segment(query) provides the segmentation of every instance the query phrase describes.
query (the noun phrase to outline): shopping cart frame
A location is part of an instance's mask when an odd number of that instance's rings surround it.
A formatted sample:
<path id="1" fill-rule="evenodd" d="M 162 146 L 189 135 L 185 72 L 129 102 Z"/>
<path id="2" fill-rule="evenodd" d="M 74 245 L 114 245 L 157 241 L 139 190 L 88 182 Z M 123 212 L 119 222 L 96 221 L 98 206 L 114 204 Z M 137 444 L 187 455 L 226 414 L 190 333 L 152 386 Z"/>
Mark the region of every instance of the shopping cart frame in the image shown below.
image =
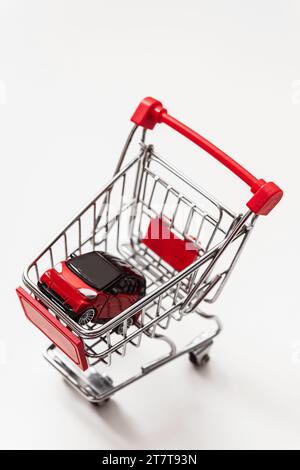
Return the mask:
<path id="1" fill-rule="evenodd" d="M 92 403 L 103 403 L 114 393 L 174 359 L 188 353 L 193 364 L 202 365 L 208 361 L 210 348 L 222 328 L 218 317 L 206 313 L 201 309 L 204 302 L 211 303 L 217 300 L 241 253 L 259 215 L 267 215 L 282 197 L 282 191 L 274 184 L 257 179 L 211 143 L 169 115 L 159 101 L 147 97 L 141 103 L 132 117 L 134 125 L 125 144 L 112 179 L 104 188 L 24 270 L 23 281 L 29 292 L 19 289 L 18 294 L 27 315 L 24 298 L 35 308 L 44 314 L 66 334 L 73 335 L 73 341 L 79 342 L 81 361 L 76 366 L 60 352 L 53 337 L 44 332 L 53 342 L 44 354 L 48 362 L 81 394 Z M 152 290 L 142 299 L 110 321 L 102 325 L 83 327 L 74 322 L 57 303 L 49 299 L 38 287 L 39 272 L 38 263 L 45 255 L 49 256 L 49 266 L 55 266 L 54 248 L 59 241 L 64 240 L 66 258 L 73 254 L 80 254 L 87 244 L 95 249 L 102 245 L 106 248 L 112 231 L 117 227 L 117 237 L 119 237 L 121 218 L 125 212 L 130 213 L 128 220 L 129 248 L 120 247 L 118 240 L 116 247 L 118 253 L 131 261 L 136 262 L 130 250 L 137 251 L 142 243 L 140 227 L 137 236 L 133 234 L 143 216 L 150 217 L 147 211 L 158 217 L 164 217 L 165 206 L 157 213 L 150 203 L 146 204 L 145 196 L 147 188 L 146 179 L 150 174 L 154 181 L 150 201 L 158 185 L 165 186 L 166 198 L 173 192 L 177 198 L 177 205 L 169 222 L 171 230 L 177 231 L 185 242 L 196 243 L 187 232 L 195 213 L 201 222 L 200 233 L 204 223 L 208 222 L 213 226 L 210 238 L 199 257 L 180 271 L 169 268 L 163 260 L 153 258 L 158 268 Z M 146 132 L 160 122 L 165 123 L 201 147 L 226 166 L 250 186 L 254 195 L 247 204 L 248 210 L 243 214 L 236 214 L 196 185 L 156 153 L 152 145 L 146 144 Z M 165 342 L 169 347 L 169 353 L 141 366 L 138 373 L 116 384 L 105 374 L 96 371 L 95 366 L 100 363 L 110 365 L 114 353 L 125 356 L 129 345 L 140 347 L 143 336 Z M 165 334 L 172 320 L 182 321 L 190 313 L 208 321 L 215 326 L 207 331 L 202 331 L 184 346 L 178 349 L 174 341 Z M 198 206 L 151 171 L 151 164 L 159 165 L 219 210 L 219 219 L 200 210 Z M 114 217 L 109 215 L 110 200 L 116 182 L 122 183 L 120 210 Z M 142 130 L 139 155 L 127 163 L 123 163 L 139 126 Z M 133 169 L 137 170 L 133 191 L 133 198 L 122 206 L 127 174 Z M 180 205 L 185 204 L 188 208 L 184 230 L 178 230 L 174 222 Z M 226 269 L 215 274 L 214 270 L 226 252 L 235 242 L 235 248 Z M 82 218 L 92 210 L 92 231 L 86 238 L 82 237 Z M 70 250 L 67 245 L 67 233 L 76 225 L 78 243 Z M 141 311 L 142 315 L 132 332 L 127 327 L 127 321 Z M 113 341 L 115 328 L 123 324 L 123 334 Z M 222 230 L 224 214 L 228 217 L 227 228 Z M 152 257 L 151 250 L 143 248 L 145 255 Z M 164 307 L 167 300 L 172 302 L 172 306 Z M 215 240 L 221 231 L 223 239 Z M 155 314 L 147 312 L 155 306 Z M 102 350 L 96 350 L 100 343 Z M 42 331 L 44 327 L 36 324 Z M 88 360 L 91 366 L 88 370 Z M 102 237 L 97 239 L 100 232 Z"/>

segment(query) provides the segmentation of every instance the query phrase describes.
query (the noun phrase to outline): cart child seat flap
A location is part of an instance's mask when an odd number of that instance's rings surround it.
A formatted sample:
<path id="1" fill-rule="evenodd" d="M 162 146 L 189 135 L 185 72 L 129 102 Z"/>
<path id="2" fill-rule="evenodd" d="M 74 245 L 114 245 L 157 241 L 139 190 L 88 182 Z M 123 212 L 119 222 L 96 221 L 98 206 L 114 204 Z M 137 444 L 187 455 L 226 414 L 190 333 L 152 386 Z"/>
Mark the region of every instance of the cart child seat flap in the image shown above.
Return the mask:
<path id="1" fill-rule="evenodd" d="M 163 260 L 176 270 L 181 271 L 195 261 L 199 254 L 200 247 L 196 243 L 184 238 L 179 238 L 171 228 L 171 222 L 165 218 L 158 217 L 151 219 L 146 235 L 142 241 L 150 249 Z"/>

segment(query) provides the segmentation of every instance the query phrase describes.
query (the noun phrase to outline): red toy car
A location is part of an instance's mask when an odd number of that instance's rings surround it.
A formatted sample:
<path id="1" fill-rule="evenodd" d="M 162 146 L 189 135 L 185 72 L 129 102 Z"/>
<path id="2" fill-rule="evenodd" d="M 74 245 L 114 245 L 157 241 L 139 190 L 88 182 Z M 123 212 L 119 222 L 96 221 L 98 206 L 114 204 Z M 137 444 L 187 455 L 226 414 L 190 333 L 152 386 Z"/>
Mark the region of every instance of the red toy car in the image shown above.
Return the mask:
<path id="1" fill-rule="evenodd" d="M 58 304 L 72 319 L 82 326 L 90 322 L 99 323 L 104 323 L 113 318 L 139 300 L 145 295 L 146 283 L 144 276 L 137 270 L 125 261 L 103 252 L 95 251 L 72 257 L 67 261 L 63 261 L 45 272 L 40 278 L 39 287 L 53 302 Z M 127 325 L 133 324 L 131 318 Z M 122 328 L 117 333 L 122 333 Z M 135 316 L 136 320 L 140 313 Z"/>

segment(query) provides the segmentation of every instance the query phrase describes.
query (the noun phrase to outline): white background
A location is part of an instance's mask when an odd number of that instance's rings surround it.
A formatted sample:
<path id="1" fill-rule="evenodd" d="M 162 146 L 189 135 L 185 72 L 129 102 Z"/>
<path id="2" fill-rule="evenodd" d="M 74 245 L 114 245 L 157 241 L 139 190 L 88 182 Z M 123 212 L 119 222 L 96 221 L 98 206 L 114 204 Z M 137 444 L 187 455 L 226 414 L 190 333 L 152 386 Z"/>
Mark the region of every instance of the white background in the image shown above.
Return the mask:
<path id="1" fill-rule="evenodd" d="M 28 1 L 0 0 L 0 104 L 1 288 L 0 448 L 172 448 L 300 448 L 300 322 L 298 281 L 300 70 L 300 5 L 297 0 L 207 1 L 75 0 Z M 207 370 L 198 371 L 183 357 L 121 392 L 104 408 L 96 409 L 74 393 L 40 356 L 47 341 L 25 319 L 14 291 L 20 283 L 23 267 L 110 178 L 123 142 L 130 128 L 129 118 L 139 101 L 149 94 L 163 101 L 168 110 L 220 146 L 260 177 L 277 181 L 287 193 L 281 204 L 266 218 L 261 218 L 232 278 L 219 302 L 210 309 L 221 316 L 225 329 L 215 345 Z M 200 184 L 237 209 L 243 209 L 250 192 L 236 178 L 167 129 L 160 129 L 161 152 Z"/>

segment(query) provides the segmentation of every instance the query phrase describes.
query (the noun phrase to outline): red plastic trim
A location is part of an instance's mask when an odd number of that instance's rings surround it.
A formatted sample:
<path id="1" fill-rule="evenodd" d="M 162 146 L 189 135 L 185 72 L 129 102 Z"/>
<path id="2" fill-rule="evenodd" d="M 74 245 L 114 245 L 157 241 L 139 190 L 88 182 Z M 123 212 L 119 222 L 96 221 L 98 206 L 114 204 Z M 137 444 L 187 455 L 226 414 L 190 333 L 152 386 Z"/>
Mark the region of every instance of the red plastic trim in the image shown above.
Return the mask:
<path id="1" fill-rule="evenodd" d="M 206 139 L 196 132 L 170 115 L 164 107 L 161 102 L 151 97 L 146 97 L 139 105 L 131 118 L 134 123 L 147 129 L 152 130 L 157 123 L 164 123 L 190 140 L 207 152 L 235 174 L 250 187 L 254 195 L 246 205 L 256 214 L 261 215 L 267 215 L 278 203 L 283 196 L 283 192 L 275 183 L 271 182 L 267 183 L 262 179 L 258 179 L 228 155 Z"/>
<path id="2" fill-rule="evenodd" d="M 184 269 L 196 260 L 198 256 L 200 247 L 194 243 L 186 239 L 179 238 L 170 228 L 170 224 L 158 217 L 151 219 L 145 238 L 142 241 L 145 245 L 171 266 L 178 271 L 182 271 Z"/>
<path id="3" fill-rule="evenodd" d="M 28 319 L 43 333 L 83 371 L 88 369 L 88 365 L 84 349 L 84 345 L 81 339 L 63 325 L 36 299 L 30 296 L 22 287 L 18 287 L 16 290 L 25 314 Z"/>

